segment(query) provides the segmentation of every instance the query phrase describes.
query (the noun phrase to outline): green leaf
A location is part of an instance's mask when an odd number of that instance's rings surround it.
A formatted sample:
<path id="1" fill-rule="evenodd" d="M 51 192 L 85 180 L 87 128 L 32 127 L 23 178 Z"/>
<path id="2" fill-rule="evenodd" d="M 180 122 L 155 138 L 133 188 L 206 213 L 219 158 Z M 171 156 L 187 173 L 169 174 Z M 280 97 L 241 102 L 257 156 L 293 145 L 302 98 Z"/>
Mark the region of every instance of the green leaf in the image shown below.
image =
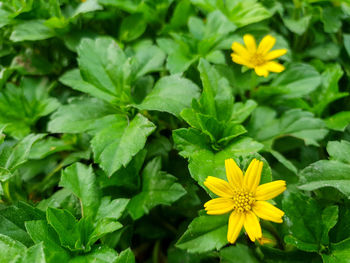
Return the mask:
<path id="1" fill-rule="evenodd" d="M 59 237 L 62 246 L 66 247 L 73 251 L 76 249 L 82 249 L 76 247 L 76 243 L 80 236 L 77 225 L 77 221 L 75 217 L 67 210 L 58 209 L 54 208 L 47 208 L 47 220 L 50 225 L 55 229 Z"/>
<path id="2" fill-rule="evenodd" d="M 326 33 L 335 33 L 339 30 L 342 25 L 342 24 L 341 20 L 344 14 L 343 13 L 340 7 L 325 7 L 322 11 L 321 21 L 322 21 L 324 25 L 324 29 Z"/>
<path id="3" fill-rule="evenodd" d="M 144 169 L 142 173 L 142 188 L 141 192 L 133 197 L 130 201 L 127 208 L 131 216 L 134 220 L 138 219 L 144 215 L 144 214 L 148 214 L 149 210 L 158 205 L 170 205 L 184 195 L 186 192 L 185 190 L 180 184 L 176 183 L 176 178 L 173 176 L 160 171 L 161 169 L 161 159 L 158 157 L 149 162 Z"/>
<path id="4" fill-rule="evenodd" d="M 112 38 L 102 37 L 94 40 L 90 39 L 83 39 L 78 47 L 78 62 L 82 78 L 91 85 L 87 86 L 85 92 L 89 93 L 93 96 L 101 98 L 101 92 L 110 94 L 103 99 L 109 102 L 119 101 L 122 102 L 129 102 L 130 84 L 130 78 L 131 70 L 130 62 L 118 45 Z M 77 76 L 73 78 L 69 75 L 69 79 L 74 79 L 81 83 Z M 84 88 L 83 84 L 79 84 L 78 86 Z M 110 101 L 112 97 L 114 101 Z"/>
<path id="5" fill-rule="evenodd" d="M 15 240 L 14 240 L 7 236 L 0 234 L 0 261 L 3 262 L 7 262 L 11 263 L 12 262 L 16 262 L 16 260 L 20 258 L 24 255 L 26 251 L 26 247 L 21 243 Z"/>
<path id="6" fill-rule="evenodd" d="M 59 80 L 65 85 L 70 87 L 73 89 L 80 91 L 84 93 L 87 93 L 95 97 L 105 101 L 112 102 L 116 96 L 110 92 L 103 89 L 99 89 L 95 87 L 95 86 L 88 82 L 83 79 L 79 70 L 80 69 L 74 69 L 69 71 L 68 71 L 61 76 Z"/>
<path id="7" fill-rule="evenodd" d="M 325 208 L 322 213 L 323 230 L 322 241 L 320 241 L 324 244 L 328 244 L 329 242 L 329 235 L 328 237 L 329 232 L 336 224 L 338 220 L 338 207 L 336 206 L 329 206 Z"/>
<path id="8" fill-rule="evenodd" d="M 157 46 L 153 45 L 151 41 L 144 40 L 146 41 L 141 41 L 133 48 L 135 53 L 134 56 L 135 60 L 135 80 L 149 73 L 155 72 L 163 70 L 163 64 L 166 57 L 164 52 Z"/>
<path id="9" fill-rule="evenodd" d="M 111 263 L 111 262 L 115 263 L 118 255 L 116 251 L 106 246 L 98 246 L 93 248 L 91 252 L 81 255 L 75 257 L 70 260 L 69 263 Z"/>
<path id="10" fill-rule="evenodd" d="M 331 253 L 327 254 L 322 254 L 322 256 L 323 262 L 328 263 L 336 263 L 341 262 L 348 263 L 349 261 L 350 242 L 350 238 L 338 243 L 332 243 L 330 247 Z"/>
<path id="11" fill-rule="evenodd" d="M 350 111 L 342 111 L 326 118 L 325 120 L 327 127 L 327 128 L 338 131 L 344 131 L 347 126 L 349 125 L 350 121 Z"/>
<path id="12" fill-rule="evenodd" d="M 259 263 L 258 259 L 254 256 L 253 252 L 245 245 L 237 243 L 235 246 L 231 246 L 220 250 L 220 262 L 223 263 L 234 263 L 232 262 L 241 263 Z"/>
<path id="13" fill-rule="evenodd" d="M 188 168 L 189 168 L 192 178 L 195 179 L 203 188 L 203 183 L 208 175 L 214 175 L 222 179 L 226 180 L 225 169 L 225 159 L 232 158 L 237 158 L 241 156 L 251 156 L 262 148 L 262 145 L 258 143 L 250 138 L 242 138 L 235 141 L 219 152 L 215 153 L 209 150 L 203 149 L 194 152 L 190 155 Z M 262 182 L 266 182 L 271 181 L 271 172 L 269 167 L 266 162 L 263 169 L 263 174 L 267 174 L 267 177 L 263 176 Z"/>
<path id="14" fill-rule="evenodd" d="M 286 218 L 285 223 L 288 227 L 289 235 L 286 235 L 284 239 L 286 243 L 296 246 L 298 249 L 303 250 L 309 252 L 318 252 L 320 248 L 320 245 L 323 233 L 322 211 L 319 205 L 315 200 L 300 193 L 289 193 L 282 201 L 283 210 L 286 214 Z"/>
<path id="15" fill-rule="evenodd" d="M 198 68 L 203 86 L 203 92 L 200 101 L 201 109 L 201 113 L 214 117 L 218 120 L 226 121 L 230 119 L 233 109 L 233 98 L 231 88 L 227 80 L 221 76 L 219 74 L 208 62 L 203 59 L 201 59 L 199 63 Z"/>
<path id="16" fill-rule="evenodd" d="M 109 197 L 102 197 L 101 202 L 96 215 L 96 220 L 107 218 L 114 219 L 116 220 L 119 219 L 127 206 L 129 201 L 129 199 L 125 199 L 123 198 L 111 200 L 111 198 Z"/>
<path id="17" fill-rule="evenodd" d="M 42 40 L 50 38 L 56 35 L 55 31 L 47 26 L 45 24 L 45 20 L 27 20 L 27 21 L 20 23 L 14 26 L 14 28 L 10 37 L 10 40 L 15 42 L 26 41 L 31 41 Z"/>
<path id="18" fill-rule="evenodd" d="M 199 87 L 189 80 L 176 75 L 171 76 L 163 77 L 157 82 L 150 94 L 148 94 L 141 104 L 135 105 L 138 109 L 145 110 L 154 110 L 167 112 L 179 117 L 181 111 L 185 108 L 190 107 L 193 99 L 199 99 Z"/>
<path id="19" fill-rule="evenodd" d="M 70 190 L 81 200 L 82 206 L 82 213 L 83 217 L 95 216 L 99 206 L 100 198 L 100 194 L 96 184 L 96 179 L 91 166 L 86 166 L 80 163 L 75 163 L 62 171 L 61 179 L 59 185 L 59 186 L 64 187 Z"/>
<path id="20" fill-rule="evenodd" d="M 116 263 L 135 263 L 135 257 L 133 253 L 130 248 L 127 249 L 121 252 L 115 262 Z"/>
<path id="21" fill-rule="evenodd" d="M 119 35 L 121 40 L 126 41 L 131 41 L 136 39 L 143 34 L 146 29 L 147 25 L 147 24 L 142 15 L 143 14 L 133 14 L 123 19 L 120 28 Z"/>
<path id="22" fill-rule="evenodd" d="M 79 133 L 91 130 L 95 128 L 99 128 L 99 120 L 104 117 L 111 114 L 115 113 L 113 109 L 103 101 L 93 98 L 86 98 L 77 98 L 71 99 L 69 104 L 60 106 L 58 110 L 51 116 L 51 120 L 48 124 L 48 130 L 53 133 Z"/>
<path id="23" fill-rule="evenodd" d="M 343 140 L 339 141 L 332 141 L 328 142 L 327 147 L 327 151 L 332 159 L 335 160 L 345 163 L 350 164 L 350 160 L 349 160 L 348 156 L 350 156 L 350 142 Z"/>
<path id="24" fill-rule="evenodd" d="M 116 116 L 116 120 L 110 123 L 109 126 L 99 131 L 93 139 L 91 143 L 94 154 L 95 161 L 104 169 L 108 176 L 110 176 L 117 171 L 123 166 L 125 167 L 131 160 L 144 146 L 148 136 L 155 130 L 155 125 L 140 114 L 137 114 L 133 120 L 129 122 L 125 116 Z"/>
<path id="25" fill-rule="evenodd" d="M 32 262 L 39 263 L 46 263 L 45 255 L 43 247 L 44 246 L 43 243 L 39 243 L 27 249 L 26 253 L 24 255 L 21 259 L 15 262 L 17 263 L 34 263 Z"/>
<path id="26" fill-rule="evenodd" d="M 247 128 L 250 136 L 263 143 L 270 149 L 275 139 L 286 136 L 290 136 L 298 138 L 304 141 L 306 145 L 313 145 L 318 146 L 318 141 L 324 138 L 328 132 L 326 128 L 323 120 L 314 117 L 312 113 L 304 111 L 300 109 L 292 109 L 287 111 L 278 119 L 276 119 L 276 112 L 270 108 L 264 107 L 258 107 L 254 112 Z"/>
<path id="27" fill-rule="evenodd" d="M 190 128 L 188 129 L 182 128 L 173 131 L 173 137 L 175 144 L 176 142 L 177 147 L 180 151 L 179 154 L 184 157 L 188 158 L 194 153 L 201 150 L 206 150 L 210 151 L 211 149 L 208 137 L 197 129 Z"/>
<path id="28" fill-rule="evenodd" d="M 45 219 L 45 213 L 44 213 L 38 209 L 31 206 L 23 202 L 20 202 L 16 205 L 6 207 L 0 210 L 0 233 L 10 237 L 18 241 L 27 246 L 33 245 L 33 243 L 30 237 L 26 231 L 24 223 L 25 221 Z"/>
<path id="29" fill-rule="evenodd" d="M 50 258 L 50 262 L 67 262 L 69 258 L 69 254 L 68 251 L 61 247 L 59 239 L 54 229 L 44 220 L 36 220 L 34 221 L 26 221 L 25 224 L 28 233 L 36 244 L 43 242 L 44 247 L 44 251 L 46 258 Z"/>
<path id="30" fill-rule="evenodd" d="M 100 220 L 99 220 L 92 232 L 89 236 L 87 246 L 88 247 L 93 244 L 99 239 L 107 234 L 115 231 L 121 228 L 122 228 L 122 224 L 115 220 L 110 218 L 105 218 Z"/>
<path id="31" fill-rule="evenodd" d="M 304 96 L 316 90 L 321 83 L 321 77 L 319 73 L 311 65 L 302 63 L 293 63 L 283 72 L 277 75 L 277 76 L 268 86 L 264 86 L 260 88 L 257 92 L 257 96 L 261 97 L 278 96 L 280 103 L 284 103 L 285 99 L 299 98 Z"/>
<path id="32" fill-rule="evenodd" d="M 32 145 L 37 141 L 44 137 L 46 134 L 41 134 L 33 135 L 35 134 L 30 134 L 20 141 L 13 147 L 7 145 L 1 145 L 0 150 L 0 181 L 5 181 L 9 179 L 20 165 L 24 164 L 28 159 Z"/>
<path id="33" fill-rule="evenodd" d="M 302 35 L 307 29 L 311 20 L 312 16 L 308 15 L 302 17 L 298 19 L 293 19 L 288 17 L 284 17 L 282 16 L 285 26 L 291 31 L 299 35 Z"/>
<path id="34" fill-rule="evenodd" d="M 350 164 L 346 164 L 335 160 L 326 161 L 328 160 L 320 160 L 310 165 L 300 172 L 300 182 L 299 189 L 308 191 L 312 191 L 321 188 L 327 187 L 331 187 L 335 188 L 344 194 L 349 197 L 350 195 L 350 186 L 349 181 L 350 179 L 348 175 L 350 172 Z"/>
<path id="35" fill-rule="evenodd" d="M 239 0 L 237 1 L 228 1 L 225 8 L 222 11 L 228 14 L 228 18 L 236 25 L 239 27 L 242 27 L 250 24 L 259 22 L 268 18 L 272 15 L 264 6 L 256 0 Z"/>
<path id="36" fill-rule="evenodd" d="M 0 93 L 0 124 L 6 124 L 5 132 L 18 139 L 23 137 L 30 133 L 31 129 L 40 117 L 46 116 L 58 108 L 59 104 L 57 99 L 49 97 L 48 93 L 49 87 L 47 80 L 43 79 L 23 78 L 19 87 L 17 87 L 11 83 L 7 84 L 6 88 Z"/>
<path id="37" fill-rule="evenodd" d="M 228 219 L 228 214 L 224 215 L 217 216 L 207 215 L 203 215 L 196 218 L 191 222 L 186 231 L 181 237 L 176 244 L 177 247 L 186 250 L 191 253 L 202 253 L 216 249 L 218 250 L 228 243 L 227 239 Z"/>
<path id="38" fill-rule="evenodd" d="M 334 101 L 346 96 L 350 93 L 346 92 L 339 92 L 339 88 L 338 83 L 343 74 L 343 70 L 339 64 L 329 64 L 326 68 L 322 74 L 322 83 L 319 89 L 316 90 L 312 97 L 313 104 L 313 110 L 319 117 L 323 113 L 327 106 Z"/>

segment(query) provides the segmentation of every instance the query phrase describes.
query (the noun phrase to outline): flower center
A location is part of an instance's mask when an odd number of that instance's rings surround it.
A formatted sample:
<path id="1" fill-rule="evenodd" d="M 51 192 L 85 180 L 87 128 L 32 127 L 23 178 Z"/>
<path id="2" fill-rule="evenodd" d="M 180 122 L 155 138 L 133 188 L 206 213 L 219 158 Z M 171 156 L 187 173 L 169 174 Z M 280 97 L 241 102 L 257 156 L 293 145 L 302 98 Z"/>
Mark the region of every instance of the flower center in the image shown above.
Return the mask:
<path id="1" fill-rule="evenodd" d="M 242 212 L 249 211 L 252 209 L 252 205 L 255 201 L 255 199 L 253 196 L 253 194 L 248 192 L 249 191 L 241 190 L 236 190 L 234 195 L 233 197 L 234 205 L 234 209 L 239 212 Z"/>
<path id="2" fill-rule="evenodd" d="M 266 62 L 264 58 L 261 54 L 257 53 L 255 53 L 251 56 L 250 61 L 251 63 L 256 66 L 259 66 L 265 63 Z"/>

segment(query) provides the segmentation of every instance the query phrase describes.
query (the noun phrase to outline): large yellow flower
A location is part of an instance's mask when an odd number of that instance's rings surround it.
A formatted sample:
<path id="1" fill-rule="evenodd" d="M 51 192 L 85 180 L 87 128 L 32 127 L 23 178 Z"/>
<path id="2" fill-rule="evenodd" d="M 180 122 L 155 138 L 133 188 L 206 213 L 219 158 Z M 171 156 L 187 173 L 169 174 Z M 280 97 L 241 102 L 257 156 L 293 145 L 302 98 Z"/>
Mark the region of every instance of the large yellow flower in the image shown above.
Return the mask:
<path id="1" fill-rule="evenodd" d="M 279 180 L 260 185 L 259 186 L 263 164 L 264 163 L 256 159 L 253 159 L 244 175 L 233 159 L 227 159 L 225 162 L 227 181 L 212 176 L 208 176 L 203 184 L 219 197 L 206 202 L 204 205 L 207 214 L 214 215 L 219 215 L 231 212 L 229 219 L 227 236 L 228 242 L 233 243 L 236 241 L 243 226 L 249 237 L 253 242 L 262 237 L 262 232 L 258 217 L 278 223 L 282 223 L 282 218 L 284 212 L 265 201 L 275 197 L 283 192 L 286 188 L 286 182 L 283 180 Z"/>
<path id="2" fill-rule="evenodd" d="M 254 68 L 257 75 L 267 77 L 270 72 L 274 72 L 278 73 L 283 71 L 285 69 L 283 65 L 271 60 L 275 59 L 283 55 L 287 52 L 287 49 L 279 49 L 270 51 L 275 44 L 276 40 L 275 38 L 269 35 L 265 36 L 261 41 L 257 49 L 256 44 L 254 37 L 251 34 L 246 34 L 243 38 L 246 48 L 241 44 L 237 42 L 233 42 L 232 47 L 233 53 L 231 54 L 233 62 L 246 66 L 249 68 Z"/>

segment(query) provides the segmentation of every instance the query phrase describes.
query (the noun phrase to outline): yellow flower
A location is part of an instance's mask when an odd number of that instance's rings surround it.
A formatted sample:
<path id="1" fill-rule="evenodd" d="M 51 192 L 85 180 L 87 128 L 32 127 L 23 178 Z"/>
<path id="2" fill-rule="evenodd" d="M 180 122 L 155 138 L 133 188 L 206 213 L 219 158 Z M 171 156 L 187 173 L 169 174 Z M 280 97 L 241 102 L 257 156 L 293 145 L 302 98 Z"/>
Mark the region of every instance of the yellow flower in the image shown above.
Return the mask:
<path id="1" fill-rule="evenodd" d="M 280 73 L 285 69 L 283 65 L 271 60 L 275 59 L 283 55 L 287 52 L 287 49 L 279 49 L 270 51 L 276 42 L 275 38 L 269 35 L 265 36 L 261 41 L 257 49 L 256 44 L 254 37 L 250 34 L 246 34 L 243 38 L 246 48 L 241 44 L 237 42 L 233 42 L 232 46 L 232 50 L 235 51 L 231 55 L 233 62 L 246 66 L 249 68 L 254 68 L 257 75 L 267 77 L 269 72 L 273 72 Z"/>
<path id="2" fill-rule="evenodd" d="M 227 159 L 225 161 L 226 175 L 229 182 L 212 176 L 208 176 L 203 184 L 219 197 L 211 200 L 204 204 L 205 209 L 209 215 L 219 215 L 231 212 L 229 219 L 227 236 L 228 242 L 233 243 L 236 241 L 243 226 L 252 242 L 263 237 L 258 217 L 267 220 L 278 223 L 283 223 L 282 217 L 284 212 L 265 201 L 275 197 L 283 192 L 286 188 L 286 183 L 283 179 L 260 185 L 259 185 L 263 166 L 263 162 L 256 159 L 252 160 L 244 176 L 242 172 L 233 159 Z"/>

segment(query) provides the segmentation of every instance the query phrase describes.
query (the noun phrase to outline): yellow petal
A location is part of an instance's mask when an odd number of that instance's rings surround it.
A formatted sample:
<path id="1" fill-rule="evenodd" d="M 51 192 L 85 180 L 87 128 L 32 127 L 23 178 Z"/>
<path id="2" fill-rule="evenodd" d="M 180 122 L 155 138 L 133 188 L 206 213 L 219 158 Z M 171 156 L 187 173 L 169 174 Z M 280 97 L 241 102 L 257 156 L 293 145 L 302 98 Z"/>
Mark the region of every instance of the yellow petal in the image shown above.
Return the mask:
<path id="1" fill-rule="evenodd" d="M 239 213 L 235 211 L 233 211 L 230 216 L 229 219 L 228 227 L 227 238 L 228 242 L 233 244 L 237 239 L 244 223 L 245 219 L 245 214 L 243 213 Z"/>
<path id="2" fill-rule="evenodd" d="M 262 233 L 260 224 L 258 219 L 254 213 L 250 211 L 248 211 L 245 216 L 244 227 L 249 237 L 253 242 L 257 239 L 262 237 Z"/>
<path id="3" fill-rule="evenodd" d="M 253 68 L 252 64 L 246 59 L 236 54 L 232 53 L 231 55 L 233 62 L 237 63 L 238 64 L 244 65 L 248 67 Z"/>
<path id="4" fill-rule="evenodd" d="M 208 176 L 203 184 L 208 188 L 214 193 L 219 196 L 229 198 L 233 196 L 233 189 L 232 189 L 227 181 L 211 176 Z"/>
<path id="5" fill-rule="evenodd" d="M 272 60 L 281 56 L 282 56 L 287 53 L 287 49 L 278 49 L 267 53 L 265 56 L 265 60 Z"/>
<path id="6" fill-rule="evenodd" d="M 243 174 L 241 170 L 237 165 L 233 159 L 227 159 L 225 160 L 226 174 L 227 178 L 230 184 L 233 188 L 242 188 L 243 178 Z"/>
<path id="7" fill-rule="evenodd" d="M 243 39 L 249 53 L 255 53 L 256 49 L 256 44 L 255 40 L 253 36 L 249 34 L 245 34 L 247 35 L 244 35 Z"/>
<path id="8" fill-rule="evenodd" d="M 244 176 L 244 185 L 246 190 L 250 192 L 254 193 L 260 182 L 261 174 L 263 166 L 263 162 L 256 159 L 253 159 L 249 165 L 249 166 Z"/>
<path id="9" fill-rule="evenodd" d="M 274 61 L 270 61 L 266 63 L 265 62 L 264 67 L 265 69 L 271 72 L 275 72 L 278 73 L 282 72 L 285 68 L 284 66 Z"/>
<path id="10" fill-rule="evenodd" d="M 283 180 L 279 180 L 264 184 L 263 184 L 257 187 L 255 195 L 255 199 L 258 200 L 262 201 L 271 199 L 277 196 L 286 190 L 286 182 Z"/>
<path id="11" fill-rule="evenodd" d="M 207 214 L 214 215 L 218 215 L 227 213 L 233 210 L 234 204 L 233 199 L 229 198 L 224 198 L 220 197 L 222 198 L 217 198 L 210 200 L 204 204 L 205 209 L 207 212 Z"/>
<path id="12" fill-rule="evenodd" d="M 276 40 L 275 38 L 270 35 L 266 35 L 261 41 L 258 47 L 257 53 L 265 55 L 266 54 L 270 51 L 275 44 Z"/>
<path id="13" fill-rule="evenodd" d="M 232 50 L 240 56 L 246 59 L 249 59 L 250 55 L 247 49 L 241 44 L 237 42 L 233 42 L 232 46 Z"/>
<path id="14" fill-rule="evenodd" d="M 254 68 L 256 73 L 258 76 L 262 76 L 267 77 L 269 74 L 268 70 L 264 67 L 263 66 L 259 66 Z"/>
<path id="15" fill-rule="evenodd" d="M 265 201 L 257 201 L 256 203 L 255 201 L 253 208 L 252 208 L 254 213 L 259 217 L 263 219 L 278 223 L 282 223 L 283 222 L 282 217 L 284 214 L 284 212 L 269 203 Z"/>

